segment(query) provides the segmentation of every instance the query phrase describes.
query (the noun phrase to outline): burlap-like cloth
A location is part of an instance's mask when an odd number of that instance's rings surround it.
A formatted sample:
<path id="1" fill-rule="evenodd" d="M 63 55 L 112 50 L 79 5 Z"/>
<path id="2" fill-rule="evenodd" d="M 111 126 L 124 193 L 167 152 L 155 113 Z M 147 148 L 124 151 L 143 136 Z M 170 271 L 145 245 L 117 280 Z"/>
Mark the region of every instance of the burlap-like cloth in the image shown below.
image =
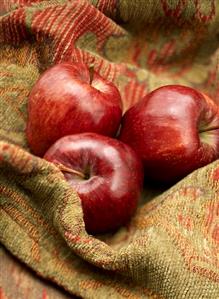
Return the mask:
<path id="1" fill-rule="evenodd" d="M 132 105 L 148 92 L 156 87 L 171 83 L 185 84 L 200 89 L 217 101 L 219 90 L 218 78 L 219 32 L 219 1 L 203 0 L 55 0 L 48 1 L 32 0 L 1 0 L 0 5 L 0 140 L 0 240 L 7 249 L 41 276 L 53 281 L 73 294 L 86 298 L 102 299 L 133 298 L 204 298 L 214 299 L 219 297 L 219 165 L 217 161 L 191 174 L 174 186 L 157 196 L 162 190 L 145 188 L 139 208 L 131 223 L 114 234 L 93 237 L 87 234 L 84 228 L 80 199 L 72 190 L 56 167 L 30 153 L 24 133 L 27 119 L 27 98 L 29 91 L 41 72 L 53 64 L 68 60 L 73 61 L 83 61 L 88 64 L 94 64 L 96 70 L 109 80 L 113 80 L 120 90 L 125 109 Z"/>

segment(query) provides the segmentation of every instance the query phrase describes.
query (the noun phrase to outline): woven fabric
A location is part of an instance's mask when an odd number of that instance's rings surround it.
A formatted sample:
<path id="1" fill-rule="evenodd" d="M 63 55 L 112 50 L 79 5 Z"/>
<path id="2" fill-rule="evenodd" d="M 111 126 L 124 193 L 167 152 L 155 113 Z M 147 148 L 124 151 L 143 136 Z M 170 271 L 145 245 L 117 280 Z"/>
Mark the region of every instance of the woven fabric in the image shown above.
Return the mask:
<path id="1" fill-rule="evenodd" d="M 78 299 L 80 298 L 69 293 L 51 282 L 37 276 L 35 274 L 30 268 L 26 266 L 15 257 L 10 254 L 3 246 L 0 246 L 0 299 L 16 299 L 14 298 L 22 299 Z"/>
<path id="2" fill-rule="evenodd" d="M 120 90 L 125 110 L 135 103 L 149 91 L 159 86 L 171 83 L 184 84 L 200 89 L 218 102 L 219 84 L 218 60 L 219 50 L 218 28 L 219 22 L 219 1 L 203 0 L 89 0 L 52 0 L 48 1 L 32 0 L 1 0 L 0 5 L 0 196 L 0 241 L 10 252 L 31 268 L 39 275 L 54 282 L 72 294 L 84 298 L 104 299 L 131 298 L 197 298 L 214 299 L 219 298 L 219 161 L 215 162 L 194 172 L 168 190 L 146 187 L 142 195 L 142 199 L 135 216 L 130 223 L 113 234 L 108 234 L 95 237 L 87 234 L 84 228 L 83 216 L 79 197 L 69 186 L 62 174 L 55 166 L 31 154 L 28 148 L 25 132 L 27 116 L 27 99 L 29 91 L 41 73 L 50 66 L 61 61 L 83 61 L 89 65 L 93 63 L 95 68 L 104 77 L 114 82 Z"/>

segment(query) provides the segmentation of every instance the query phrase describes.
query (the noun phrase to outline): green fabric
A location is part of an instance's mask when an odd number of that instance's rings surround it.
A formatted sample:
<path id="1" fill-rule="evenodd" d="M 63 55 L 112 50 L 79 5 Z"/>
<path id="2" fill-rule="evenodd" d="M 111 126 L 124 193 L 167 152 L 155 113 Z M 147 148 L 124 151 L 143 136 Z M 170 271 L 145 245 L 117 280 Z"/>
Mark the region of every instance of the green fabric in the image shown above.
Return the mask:
<path id="1" fill-rule="evenodd" d="M 41 276 L 53 281 L 73 294 L 86 298 L 204 298 L 215 299 L 219 297 L 219 203 L 218 199 L 219 183 L 219 165 L 217 161 L 193 173 L 171 188 L 165 191 L 158 187 L 146 186 L 138 209 L 135 216 L 130 223 L 113 234 L 94 236 L 88 235 L 84 228 L 80 199 L 64 179 L 62 173 L 53 165 L 31 154 L 28 147 L 25 135 L 25 129 L 27 118 L 27 99 L 29 91 L 41 73 L 51 65 L 64 61 L 83 61 L 89 65 L 93 63 L 95 68 L 104 77 L 115 82 L 121 93 L 125 111 L 149 91 L 159 86 L 171 83 L 178 83 L 192 86 L 204 92 L 217 101 L 219 89 L 218 78 L 218 45 L 219 6 L 218 1 L 185 0 L 150 0 L 146 1 L 128 0 L 71 1 L 59 0 L 44 1 L 14 0 L 0 3 L 0 106 L 0 242 L 11 252 Z"/>

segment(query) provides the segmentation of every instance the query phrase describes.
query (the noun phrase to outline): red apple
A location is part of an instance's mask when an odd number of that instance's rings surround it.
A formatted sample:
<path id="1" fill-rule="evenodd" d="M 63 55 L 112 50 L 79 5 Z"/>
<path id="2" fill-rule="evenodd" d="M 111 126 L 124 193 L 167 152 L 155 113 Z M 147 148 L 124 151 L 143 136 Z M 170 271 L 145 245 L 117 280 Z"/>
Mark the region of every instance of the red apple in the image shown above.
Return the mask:
<path id="1" fill-rule="evenodd" d="M 55 65 L 43 73 L 30 92 L 28 103 L 28 119 L 26 131 L 28 143 L 33 153 L 37 155 L 42 156 L 49 147 L 58 139 L 66 135 L 87 132 L 94 132 L 109 136 L 114 136 L 118 129 L 121 119 L 122 113 L 120 92 L 112 82 L 107 81 L 94 71 L 89 69 L 84 63 L 73 63 L 68 62 Z"/>
<path id="2" fill-rule="evenodd" d="M 209 98 L 196 90 L 189 87 L 177 85 L 168 85 L 157 89 L 148 94 L 137 104 L 128 110 L 123 117 L 119 139 L 132 147 L 142 159 L 144 164 L 146 177 L 163 182 L 173 182 L 178 180 L 194 170 L 211 162 L 219 157 L 219 107 Z"/>
<path id="3" fill-rule="evenodd" d="M 127 222 L 135 212 L 142 185 L 143 177 L 143 170 L 141 162 L 134 151 L 127 145 L 118 140 L 105 136 L 94 133 L 82 133 L 63 137 L 50 147 L 44 156 L 45 159 L 56 164 L 63 172 L 66 179 L 69 183 L 78 193 L 81 198 L 85 224 L 87 231 L 93 233 L 100 233 L 109 231 L 117 228 Z"/>

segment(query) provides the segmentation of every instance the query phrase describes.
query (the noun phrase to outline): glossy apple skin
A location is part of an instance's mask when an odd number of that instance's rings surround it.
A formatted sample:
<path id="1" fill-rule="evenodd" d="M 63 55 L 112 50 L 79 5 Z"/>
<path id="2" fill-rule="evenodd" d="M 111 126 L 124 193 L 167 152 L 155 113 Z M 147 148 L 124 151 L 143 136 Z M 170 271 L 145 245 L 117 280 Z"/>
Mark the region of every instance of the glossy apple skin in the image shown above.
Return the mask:
<path id="1" fill-rule="evenodd" d="M 66 62 L 55 65 L 43 73 L 30 92 L 28 102 L 28 118 L 26 132 L 28 143 L 33 153 L 39 156 L 43 155 L 50 145 L 63 136 L 85 132 L 94 132 L 109 136 L 114 136 L 118 129 L 122 115 L 122 109 L 120 93 L 116 87 L 112 82 L 107 81 L 94 71 L 92 75 L 87 66 L 82 63 L 71 63 Z"/>
<path id="2" fill-rule="evenodd" d="M 78 193 L 81 198 L 85 224 L 87 231 L 93 234 L 107 232 L 117 228 L 129 221 L 136 209 L 143 181 L 143 167 L 141 161 L 133 150 L 127 145 L 118 140 L 114 139 L 94 133 L 83 133 L 63 137 L 50 147 L 44 156 L 45 159 L 58 165 L 60 164 L 80 172 L 87 175 L 87 178 L 83 179 L 71 173 L 63 172 L 66 179 L 69 183 Z"/>
<path id="3" fill-rule="evenodd" d="M 168 85 L 157 89 L 145 96 L 141 101 L 126 112 L 123 118 L 119 139 L 125 143 L 129 144 L 138 154 L 142 159 L 145 170 L 145 176 L 153 180 L 170 183 L 180 179 L 194 170 L 211 162 L 219 157 L 219 108 L 211 99 L 196 90 L 189 87 L 177 85 Z"/>

